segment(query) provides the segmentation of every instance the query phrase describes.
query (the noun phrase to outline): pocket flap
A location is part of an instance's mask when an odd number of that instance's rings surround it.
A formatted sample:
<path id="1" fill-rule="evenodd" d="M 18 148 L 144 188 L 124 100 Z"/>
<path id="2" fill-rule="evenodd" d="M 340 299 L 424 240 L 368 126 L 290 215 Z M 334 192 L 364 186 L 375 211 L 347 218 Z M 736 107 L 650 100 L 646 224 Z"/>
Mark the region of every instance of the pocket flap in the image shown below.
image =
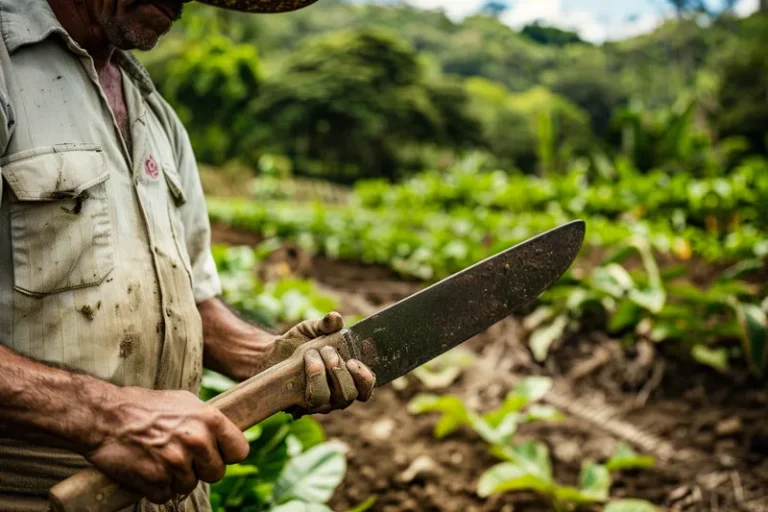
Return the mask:
<path id="1" fill-rule="evenodd" d="M 101 146 L 88 144 L 62 144 L 54 146 L 32 149 L 14 154 L 2 160 L 2 173 L 12 190 L 20 201 L 46 201 L 72 198 L 80 196 L 87 189 L 108 179 L 109 175 Z"/>
<path id="2" fill-rule="evenodd" d="M 174 166 L 167 164 L 163 164 L 163 170 L 168 186 L 177 206 L 179 207 L 185 204 L 187 200 L 182 187 L 180 177 Z"/>

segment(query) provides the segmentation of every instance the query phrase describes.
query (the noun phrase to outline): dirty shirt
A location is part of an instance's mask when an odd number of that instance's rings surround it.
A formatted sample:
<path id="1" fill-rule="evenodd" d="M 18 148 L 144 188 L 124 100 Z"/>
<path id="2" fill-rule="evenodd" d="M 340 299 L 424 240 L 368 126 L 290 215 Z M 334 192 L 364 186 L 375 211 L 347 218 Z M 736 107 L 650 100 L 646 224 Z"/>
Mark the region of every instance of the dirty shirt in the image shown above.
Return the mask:
<path id="1" fill-rule="evenodd" d="M 121 72 L 132 143 L 126 145 L 101 87 L 91 57 L 64 31 L 45 0 L 0 0 L 0 295 L 0 343 L 28 357 L 82 371 L 121 386 L 199 391 L 202 368 L 202 323 L 195 304 L 220 294 L 220 284 L 210 250 L 210 229 L 198 172 L 188 136 L 174 112 L 155 90 L 146 72 L 129 53 L 117 51 L 114 58 Z M 41 511 L 49 508 L 45 497 L 51 486 L 88 465 L 82 458 L 71 453 L 0 438 L 0 511 Z M 200 486 L 180 509 L 190 511 L 209 511 L 205 486 Z M 133 510 L 159 510 L 145 502 Z"/>

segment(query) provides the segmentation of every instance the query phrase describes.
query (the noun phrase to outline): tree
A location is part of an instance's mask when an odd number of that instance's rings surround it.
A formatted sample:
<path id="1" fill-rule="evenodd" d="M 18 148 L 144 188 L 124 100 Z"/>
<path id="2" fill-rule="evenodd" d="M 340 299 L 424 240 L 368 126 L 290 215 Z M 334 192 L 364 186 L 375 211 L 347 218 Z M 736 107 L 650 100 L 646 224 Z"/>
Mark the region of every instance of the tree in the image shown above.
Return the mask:
<path id="1" fill-rule="evenodd" d="M 259 92 L 261 81 L 261 62 L 256 48 L 252 45 L 235 43 L 227 37 L 219 34 L 207 34 L 198 38 L 176 39 L 144 62 L 164 96 L 174 107 L 188 131 L 198 158 L 203 162 L 220 165 L 240 156 L 242 149 L 239 142 L 254 122 L 248 115 L 248 107 Z"/>
<path id="2" fill-rule="evenodd" d="M 577 33 L 550 26 L 543 25 L 538 22 L 525 26 L 521 32 L 522 35 L 535 42 L 546 45 L 552 45 L 560 47 L 574 43 L 585 43 Z"/>
<path id="3" fill-rule="evenodd" d="M 668 0 L 669 3 L 673 5 L 677 12 L 679 17 L 682 17 L 685 13 L 690 12 L 708 15 L 715 18 L 721 14 L 732 12 L 738 0 L 724 0 L 720 3 L 719 8 L 715 8 L 712 3 L 705 0 Z M 761 0 L 762 3 L 767 0 Z"/>
<path id="4" fill-rule="evenodd" d="M 741 136 L 748 140 L 752 150 L 764 154 L 768 153 L 768 91 L 768 55 L 765 51 L 765 41 L 761 42 L 758 40 L 745 42 L 736 50 L 726 62 L 722 71 L 721 85 L 718 97 L 720 108 L 715 121 L 719 134 L 724 137 L 733 136 Z"/>
<path id="5" fill-rule="evenodd" d="M 485 3 L 481 9 L 480 13 L 496 18 L 500 17 L 502 14 L 508 10 L 510 6 L 507 2 L 495 0 L 490 0 Z"/>
<path id="6" fill-rule="evenodd" d="M 416 54 L 407 44 L 388 33 L 374 30 L 339 33 L 310 40 L 290 56 L 281 70 L 265 81 L 263 93 L 254 104 L 254 113 L 261 126 L 252 131 L 245 144 L 284 154 L 293 159 L 297 174 L 321 175 L 326 178 L 348 182 L 363 177 L 396 178 L 401 170 L 400 151 L 409 144 L 420 143 L 454 148 L 471 147 L 481 142 L 478 123 L 465 111 L 467 99 L 463 91 L 444 80 L 437 84 L 426 81 Z"/>
<path id="7" fill-rule="evenodd" d="M 587 68 L 581 67 L 568 67 L 558 74 L 551 86 L 553 92 L 568 99 L 588 113 L 590 118 L 593 132 L 599 137 L 606 138 L 609 134 L 614 111 L 627 101 L 627 97 L 615 78 L 610 75 L 607 70 L 594 67 Z"/>

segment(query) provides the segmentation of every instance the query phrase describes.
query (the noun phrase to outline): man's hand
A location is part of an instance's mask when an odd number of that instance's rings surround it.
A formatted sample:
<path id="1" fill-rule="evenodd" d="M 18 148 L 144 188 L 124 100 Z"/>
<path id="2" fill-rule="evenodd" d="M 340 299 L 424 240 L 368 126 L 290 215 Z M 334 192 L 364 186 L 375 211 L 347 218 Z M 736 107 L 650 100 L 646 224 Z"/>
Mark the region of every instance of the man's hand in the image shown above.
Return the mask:
<path id="1" fill-rule="evenodd" d="M 205 366 L 240 381 L 245 380 L 289 358 L 299 346 L 318 337 L 335 333 L 344 328 L 343 318 L 337 313 L 331 313 L 322 319 L 302 322 L 282 336 L 271 335 L 242 320 L 218 299 L 211 299 L 198 305 L 203 322 L 205 347 L 204 356 Z M 304 408 L 292 412 L 296 415 L 328 412 L 349 406 L 354 400 L 368 401 L 375 385 L 375 377 L 369 368 L 357 360 L 344 361 L 335 350 L 328 348 L 320 351 L 309 351 L 305 356 L 307 383 Z"/>
<path id="2" fill-rule="evenodd" d="M 310 350 L 304 355 L 305 371 L 307 378 L 305 394 L 305 407 L 291 412 L 296 416 L 307 414 L 325 413 L 346 408 L 356 400 L 366 402 L 371 398 L 375 384 L 375 374 L 362 362 L 352 359 L 345 362 L 333 347 L 325 347 L 320 350 Z M 344 323 L 341 314 L 333 312 L 318 320 L 308 320 L 297 325 L 275 341 L 273 350 L 271 355 L 275 364 L 288 357 L 301 345 L 317 338 L 335 333 L 343 329 Z"/>
<path id="3" fill-rule="evenodd" d="M 142 492 L 152 502 L 162 504 L 178 495 L 189 495 L 197 486 L 199 480 L 211 483 L 221 480 L 225 473 L 225 465 L 241 462 L 248 455 L 249 446 L 242 432 L 219 411 L 201 401 L 191 393 L 180 391 L 155 391 L 138 388 L 113 388 L 96 414 L 96 428 L 101 434 L 98 444 L 84 456 L 108 476 L 129 487 Z"/>

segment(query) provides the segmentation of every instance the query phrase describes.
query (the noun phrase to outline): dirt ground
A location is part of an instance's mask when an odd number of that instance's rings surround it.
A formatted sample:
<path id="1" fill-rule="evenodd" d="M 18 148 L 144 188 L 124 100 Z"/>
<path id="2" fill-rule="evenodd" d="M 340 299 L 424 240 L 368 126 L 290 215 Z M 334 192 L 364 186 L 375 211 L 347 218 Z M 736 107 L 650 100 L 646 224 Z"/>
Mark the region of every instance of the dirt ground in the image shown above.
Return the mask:
<path id="1" fill-rule="evenodd" d="M 449 388 L 439 393 L 459 395 L 480 411 L 496 407 L 516 380 L 529 375 L 546 375 L 555 379 L 555 388 L 545 400 L 567 414 L 566 422 L 523 425 L 516 440 L 536 440 L 548 444 L 558 482 L 575 485 L 582 460 L 605 461 L 620 441 L 628 442 L 639 452 L 656 456 L 655 468 L 616 475 L 611 496 L 646 499 L 669 511 L 768 511 L 768 392 L 764 383 L 746 377 L 746 369 L 725 377 L 701 366 L 685 363 L 648 344 L 627 346 L 601 333 L 581 333 L 555 348 L 545 366 L 534 363 L 526 346 L 526 334 L 518 319 L 508 318 L 464 344 L 478 355 L 477 361 Z M 417 379 L 409 379 L 407 386 L 396 389 L 391 385 L 380 388 L 371 402 L 320 418 L 329 436 L 348 445 L 349 474 L 329 504 L 334 510 L 345 511 L 374 495 L 377 502 L 370 510 L 384 512 L 429 511 L 462 511 L 540 512 L 553 510 L 550 504 L 533 494 L 515 493 L 480 500 L 475 491 L 480 474 L 497 462 L 474 433 L 463 429 L 441 441 L 432 440 L 435 415 L 411 416 L 405 406 L 422 389 Z M 296 274 L 314 278 L 326 293 L 339 297 L 343 314 L 369 314 L 420 289 L 420 284 L 402 281 L 385 269 L 318 258 L 297 265 Z M 238 244 L 252 244 L 252 236 L 217 227 L 214 241 Z"/>

